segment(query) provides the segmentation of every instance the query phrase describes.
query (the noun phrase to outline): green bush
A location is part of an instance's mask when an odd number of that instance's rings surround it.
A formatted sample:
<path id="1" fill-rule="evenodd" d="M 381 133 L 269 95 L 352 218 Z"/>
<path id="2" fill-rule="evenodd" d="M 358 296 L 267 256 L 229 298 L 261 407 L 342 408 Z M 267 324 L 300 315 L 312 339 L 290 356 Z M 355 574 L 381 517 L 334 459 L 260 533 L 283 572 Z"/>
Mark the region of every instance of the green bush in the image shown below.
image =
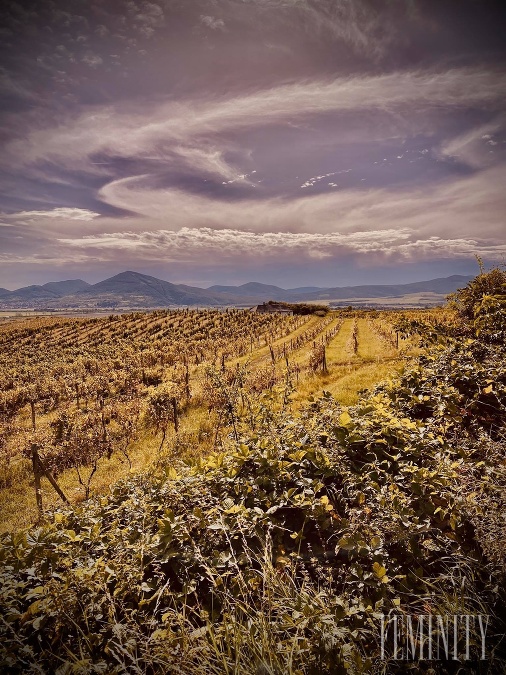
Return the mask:
<path id="1" fill-rule="evenodd" d="M 470 281 L 466 287 L 457 291 L 448 297 L 463 319 L 472 322 L 475 317 L 477 309 L 485 296 L 498 296 L 506 294 L 506 271 L 500 269 L 496 267 L 487 272 L 484 271 L 480 260 L 480 274 Z"/>

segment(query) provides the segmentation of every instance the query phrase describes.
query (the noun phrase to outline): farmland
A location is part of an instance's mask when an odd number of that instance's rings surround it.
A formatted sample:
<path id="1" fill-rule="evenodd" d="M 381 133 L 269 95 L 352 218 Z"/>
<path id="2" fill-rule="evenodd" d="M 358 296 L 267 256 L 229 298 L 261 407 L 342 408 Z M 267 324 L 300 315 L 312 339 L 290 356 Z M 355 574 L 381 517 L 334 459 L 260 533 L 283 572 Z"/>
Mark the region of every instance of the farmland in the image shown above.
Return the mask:
<path id="1" fill-rule="evenodd" d="M 504 662 L 499 637 L 504 630 L 504 427 L 506 396 L 502 275 L 471 283 L 453 309 L 390 311 L 336 310 L 322 316 L 263 314 L 239 310 L 160 311 L 91 318 L 47 317 L 5 322 L 0 328 L 0 366 L 2 370 L 0 501 L 4 534 L 1 543 L 4 672 L 77 672 L 286 673 L 404 672 L 405 664 L 379 660 L 377 621 L 380 614 L 490 615 L 490 671 L 462 662 L 463 672 L 500 672 Z"/>

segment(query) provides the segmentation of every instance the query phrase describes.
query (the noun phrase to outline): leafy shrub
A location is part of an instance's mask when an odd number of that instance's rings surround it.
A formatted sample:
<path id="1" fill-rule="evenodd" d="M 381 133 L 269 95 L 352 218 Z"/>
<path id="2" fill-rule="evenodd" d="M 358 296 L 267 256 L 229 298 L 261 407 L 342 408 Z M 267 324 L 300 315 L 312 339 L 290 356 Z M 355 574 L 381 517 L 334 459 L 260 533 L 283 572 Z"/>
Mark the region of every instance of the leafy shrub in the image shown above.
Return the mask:
<path id="1" fill-rule="evenodd" d="M 500 269 L 496 267 L 487 272 L 484 271 L 480 260 L 480 274 L 468 283 L 466 287 L 457 291 L 449 296 L 452 303 L 463 318 L 471 323 L 474 320 L 477 308 L 480 304 L 485 296 L 497 296 L 506 294 L 506 271 Z"/>

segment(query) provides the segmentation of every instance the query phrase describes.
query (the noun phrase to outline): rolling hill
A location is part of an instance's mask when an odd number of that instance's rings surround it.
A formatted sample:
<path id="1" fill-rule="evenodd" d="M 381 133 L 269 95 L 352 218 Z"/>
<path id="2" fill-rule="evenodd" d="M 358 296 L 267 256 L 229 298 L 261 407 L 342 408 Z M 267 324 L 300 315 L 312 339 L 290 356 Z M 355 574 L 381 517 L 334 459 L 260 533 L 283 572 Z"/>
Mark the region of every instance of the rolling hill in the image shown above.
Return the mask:
<path id="1" fill-rule="evenodd" d="M 47 300 L 53 300 L 82 290 L 91 285 L 86 282 L 79 279 L 77 280 L 70 280 L 54 282 L 49 282 L 43 285 L 32 285 L 12 291 L 5 289 L 0 289 L 0 304 L 10 303 L 10 304 L 18 302 L 27 304 L 36 303 Z"/>
<path id="2" fill-rule="evenodd" d="M 404 297 L 409 304 L 442 304 L 446 295 L 465 285 L 471 277 L 458 275 L 407 284 L 385 285 L 367 285 L 329 288 L 307 287 L 287 289 L 255 282 L 251 282 L 238 286 L 216 285 L 206 289 L 182 284 L 175 284 L 147 275 L 132 271 L 125 271 L 95 284 L 90 284 L 81 280 L 69 280 L 29 286 L 12 291 L 0 288 L 0 309 L 39 309 L 57 310 L 83 308 L 100 309 L 158 308 L 176 306 L 200 306 L 253 305 L 269 300 L 296 302 L 315 302 L 369 304 L 383 300 L 389 304 L 401 304 Z"/>
<path id="3" fill-rule="evenodd" d="M 408 294 L 429 293 L 433 293 L 441 295 L 447 295 L 466 285 L 472 277 L 459 275 L 453 275 L 449 277 L 405 284 L 389 285 L 366 285 L 321 289 L 316 292 L 301 295 L 301 300 L 311 300 L 315 301 L 320 300 L 337 300 L 359 298 L 384 298 L 401 297 Z"/>
<path id="4" fill-rule="evenodd" d="M 240 297 L 264 299 L 268 297 L 269 299 L 281 301 L 288 301 L 295 300 L 305 294 L 319 292 L 323 292 L 327 289 L 319 287 L 303 287 L 291 289 L 285 289 L 272 285 L 263 284 L 258 282 L 250 282 L 239 286 L 227 286 L 217 285 L 209 287 L 207 290 L 221 292 L 233 295 Z"/>
<path id="5" fill-rule="evenodd" d="M 57 282 L 48 282 L 41 287 L 55 293 L 60 297 L 81 291 L 89 287 L 90 284 L 82 280 L 79 279 L 75 280 L 69 280 Z"/>
<path id="6" fill-rule="evenodd" d="M 237 297 L 194 287 L 174 284 L 151 276 L 131 271 L 126 271 L 72 294 L 66 296 L 57 305 L 62 306 L 76 306 L 119 307 L 127 306 L 144 307 L 155 307 L 197 305 L 216 305 L 233 304 Z"/>

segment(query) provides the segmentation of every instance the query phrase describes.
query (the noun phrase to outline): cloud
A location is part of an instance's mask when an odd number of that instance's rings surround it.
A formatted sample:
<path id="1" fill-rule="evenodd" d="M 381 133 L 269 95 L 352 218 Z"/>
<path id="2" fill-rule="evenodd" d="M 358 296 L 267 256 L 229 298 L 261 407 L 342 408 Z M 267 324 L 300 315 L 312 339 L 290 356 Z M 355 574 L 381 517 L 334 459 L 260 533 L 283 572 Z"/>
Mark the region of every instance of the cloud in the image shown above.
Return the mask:
<path id="1" fill-rule="evenodd" d="M 82 57 L 81 61 L 85 64 L 91 68 L 96 68 L 103 64 L 103 60 L 101 56 L 92 52 L 88 52 Z"/>
<path id="2" fill-rule="evenodd" d="M 198 252 L 220 252 L 225 255 L 275 255 L 280 252 L 293 251 L 300 253 L 318 252 L 328 257 L 332 255 L 329 248 L 344 248 L 362 252 L 383 250 L 387 247 L 407 239 L 411 233 L 407 230 L 386 230 L 371 232 L 359 232 L 346 234 L 336 233 L 306 233 L 267 232 L 261 233 L 228 229 L 194 228 L 182 228 L 178 231 L 160 230 L 138 233 L 127 232 L 99 235 L 91 235 L 80 238 L 68 239 L 61 238 L 59 242 L 74 247 L 108 249 L 133 248 L 158 250 L 158 255 L 166 255 L 167 251 Z"/>
<path id="3" fill-rule="evenodd" d="M 142 36 L 149 39 L 154 35 L 155 31 L 165 25 L 165 19 L 163 9 L 157 4 L 146 0 L 138 5 L 133 2 L 127 2 L 127 6 L 129 7 L 134 18 L 134 24 L 138 29 Z"/>
<path id="4" fill-rule="evenodd" d="M 352 50 L 377 62 L 384 56 L 391 45 L 402 43 L 404 34 L 414 22 L 420 25 L 420 18 L 415 1 L 393 0 L 387 3 L 379 3 L 373 0 L 334 0 L 330 2 L 326 0 L 249 0 L 247 4 L 261 10 L 257 13 L 258 21 L 263 21 L 267 14 L 274 21 L 281 16 L 293 32 L 301 24 L 307 33 L 320 42 L 330 39 L 333 44 L 344 44 L 347 50 Z M 247 18 L 253 19 L 250 13 Z"/>
<path id="5" fill-rule="evenodd" d="M 299 7 L 303 12 L 304 18 L 318 33 L 326 33 L 350 46 L 357 51 L 368 53 L 375 58 L 382 56 L 386 49 L 387 45 L 391 43 L 397 34 L 393 15 L 390 21 L 385 20 L 385 11 L 379 12 L 369 3 L 359 0 L 342 0 L 332 3 L 320 2 L 309 2 L 305 0 L 299 3 Z M 396 2 L 396 10 L 402 12 L 405 8 L 405 3 Z"/>
<path id="6" fill-rule="evenodd" d="M 137 157 L 145 153 L 167 158 L 167 149 L 187 143 L 194 146 L 198 140 L 208 139 L 231 132 L 306 119 L 322 114 L 372 110 L 398 118 L 418 116 L 442 108 L 484 106 L 500 109 L 506 103 L 506 72 L 461 68 L 443 72 L 409 71 L 366 77 L 357 77 L 289 84 L 238 96 L 209 99 L 198 99 L 159 104 L 146 113 L 146 109 L 124 111 L 113 106 L 93 108 L 72 120 L 63 120 L 56 126 L 33 130 L 24 137 L 7 144 L 1 163 L 22 168 L 47 159 L 74 166 L 77 160 L 91 171 L 89 156 L 101 153 L 123 157 Z"/>
<path id="7" fill-rule="evenodd" d="M 501 116 L 483 125 L 476 126 L 444 143 L 440 149 L 440 156 L 444 158 L 453 158 L 465 163 L 474 168 L 480 168 L 487 167 L 497 162 L 497 158 L 489 152 L 490 148 L 486 145 L 495 145 L 496 143 L 492 138 L 492 134 L 496 133 L 506 128 L 506 118 Z"/>
<path id="8" fill-rule="evenodd" d="M 386 189 L 361 189 L 335 190 L 313 195 L 304 190 L 295 198 L 247 199 L 232 201 L 187 193 L 181 190 L 152 188 L 150 175 L 118 180 L 107 184 L 100 192 L 101 199 L 110 205 L 140 214 L 139 221 L 146 222 L 141 216 L 161 224 L 170 222 L 171 229 L 205 226 L 220 229 L 226 224 L 237 229 L 264 231 L 352 232 L 407 227 L 428 236 L 444 233 L 453 236 L 473 236 L 478 229 L 482 237 L 504 239 L 503 217 L 506 210 L 506 194 L 496 186 L 506 184 L 506 167 L 500 166 L 457 180 L 453 178 L 422 188 L 396 190 Z"/>
<path id="9" fill-rule="evenodd" d="M 225 147 L 219 148 L 212 145 L 206 146 L 203 144 L 197 146 L 186 145 L 188 146 L 177 145 L 173 149 L 171 157 L 166 156 L 167 164 L 171 164 L 175 168 L 184 169 L 192 172 L 196 174 L 208 174 L 231 182 L 237 179 L 237 171 L 225 158 Z"/>
<path id="10" fill-rule="evenodd" d="M 400 260 L 472 256 L 475 251 L 497 259 L 503 252 L 506 193 L 497 187 L 506 183 L 506 170 L 503 165 L 479 163 L 469 149 L 493 139 L 482 139 L 499 129 L 498 115 L 506 100 L 506 72 L 465 68 L 442 71 L 405 71 L 386 74 L 284 84 L 239 95 L 197 97 L 139 107 L 132 104 L 89 107 L 74 118 L 61 118 L 50 126 L 28 131 L 25 137 L 8 143 L 0 159 L 1 164 L 33 179 L 51 181 L 56 168 L 63 174 L 94 177 L 98 201 L 134 215 L 117 218 L 99 216 L 98 209 L 25 210 L 4 218 L 10 225 L 28 224 L 24 244 L 28 259 L 73 261 L 118 259 L 121 254 L 164 260 L 230 259 L 231 255 L 267 257 L 271 260 L 290 258 L 345 260 L 348 255 L 384 259 L 398 256 Z M 496 122 L 478 126 L 441 144 L 440 159 L 460 155 L 478 172 L 450 176 L 412 189 L 405 186 L 341 189 L 337 175 L 349 171 L 350 164 L 308 169 L 306 187 L 328 183 L 326 193 L 304 188 L 295 195 L 268 196 L 259 188 L 232 198 L 222 191 L 203 189 L 204 180 L 221 185 L 235 183 L 252 185 L 254 155 L 246 143 L 246 133 L 267 135 L 268 126 L 285 129 L 291 123 L 306 127 L 329 113 L 353 119 L 360 117 L 361 136 L 383 132 L 378 119 L 388 118 L 398 135 L 395 157 L 401 144 L 403 127 L 447 110 L 458 111 L 475 107 L 495 113 Z M 45 233 L 48 239 L 30 250 L 30 228 Z M 182 174 L 194 179 L 191 191 L 176 181 Z M 342 144 L 361 141 L 347 136 L 346 124 L 341 125 Z M 322 134 L 320 143 L 328 145 L 336 140 Z M 430 157 L 424 142 L 419 154 Z M 131 11 L 141 12 L 138 4 Z"/>
<path id="11" fill-rule="evenodd" d="M 36 97 L 25 80 L 18 77 L 14 77 L 4 68 L 0 66 L 0 94 L 8 97 L 12 97 L 27 101 L 33 102 L 36 98 Z"/>
<path id="12" fill-rule="evenodd" d="M 346 191 L 290 200 L 277 199 L 261 201 L 247 200 L 231 203 L 204 198 L 197 199 L 183 192 L 150 192 L 130 179 L 109 186 L 108 200 L 125 206 L 135 202 L 147 215 L 125 218 L 101 217 L 89 210 L 64 208 L 49 210 L 23 211 L 3 217 L 10 227 L 0 229 L 4 263 L 66 266 L 106 263 L 134 266 L 139 262 L 199 266 L 268 261 L 275 266 L 286 264 L 299 265 L 304 261 L 331 260 L 338 264 L 354 259 L 367 265 L 450 259 L 470 260 L 476 252 L 489 261 L 498 261 L 506 255 L 506 246 L 501 216 L 506 210 L 505 198 L 493 186 L 506 182 L 505 170 L 492 169 L 455 183 L 449 182 L 429 191 L 417 190 L 400 194 L 386 190 Z"/>
<path id="13" fill-rule="evenodd" d="M 213 30 L 225 30 L 225 22 L 221 19 L 216 19 L 215 17 L 207 15 L 201 15 L 200 20 L 204 25 Z"/>
<path id="14" fill-rule="evenodd" d="M 23 211 L 8 215 L 4 214 L 2 217 L 9 220 L 20 221 L 35 221 L 40 222 L 47 219 L 69 220 L 80 221 L 89 221 L 101 215 L 86 209 L 60 207 L 49 210 L 41 210 Z"/>
<path id="15" fill-rule="evenodd" d="M 99 256 L 103 261 L 134 253 L 139 260 L 179 261 L 183 260 L 197 262 L 205 256 L 213 256 L 216 262 L 221 262 L 228 258 L 255 259 L 272 258 L 282 262 L 287 258 L 301 260 L 308 258 L 318 259 L 331 258 L 337 259 L 352 255 L 387 259 L 393 257 L 398 261 L 443 258 L 468 258 L 477 253 L 494 258 L 506 254 L 506 243 L 493 244 L 475 239 L 448 239 L 436 236 L 423 239 L 407 228 L 348 233 L 311 233 L 251 232 L 228 229 L 216 230 L 209 228 L 183 228 L 179 231 L 159 230 L 143 232 L 118 232 L 110 234 L 91 235 L 78 238 L 60 238 L 57 243 L 71 250 L 84 251 L 89 255 Z"/>

